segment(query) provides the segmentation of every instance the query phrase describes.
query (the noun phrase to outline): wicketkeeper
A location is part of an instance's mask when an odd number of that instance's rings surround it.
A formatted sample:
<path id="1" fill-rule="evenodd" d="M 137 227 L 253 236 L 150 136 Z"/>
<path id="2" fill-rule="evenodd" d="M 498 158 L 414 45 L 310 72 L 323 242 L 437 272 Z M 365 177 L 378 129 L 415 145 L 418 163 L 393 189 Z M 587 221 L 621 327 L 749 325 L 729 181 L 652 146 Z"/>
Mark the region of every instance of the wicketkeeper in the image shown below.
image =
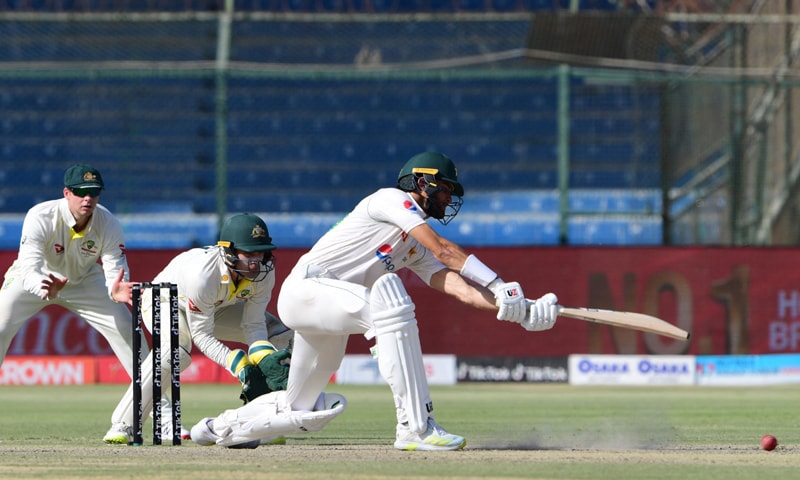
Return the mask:
<path id="1" fill-rule="evenodd" d="M 349 334 L 361 334 L 375 340 L 380 373 L 390 386 L 396 408 L 397 423 L 394 447 L 404 450 L 458 450 L 466 445 L 464 437 L 449 433 L 436 422 L 423 362 L 414 304 L 396 272 L 407 267 L 428 285 L 478 309 L 494 312 L 497 319 L 514 322 L 531 331 L 552 329 L 557 317 L 557 297 L 550 292 L 537 300 L 527 300 L 519 283 L 503 281 L 496 272 L 452 242 L 438 235 L 425 220 L 431 216 L 446 225 L 458 213 L 464 191 L 452 161 L 442 153 L 427 152 L 412 157 L 399 172 L 396 188 L 383 188 L 362 200 L 341 222 L 326 233 L 298 262 L 281 287 L 277 308 L 284 323 L 296 332 L 287 390 L 267 394 L 237 409 L 227 410 L 217 417 L 205 419 L 192 428 L 192 439 L 224 446 L 269 436 L 292 434 L 321 429 L 346 408 L 342 395 L 322 393 L 344 356 Z"/>
<path id="2" fill-rule="evenodd" d="M 242 385 L 241 399 L 248 402 L 263 394 L 285 388 L 288 376 L 288 361 L 293 333 L 278 318 L 266 311 L 275 284 L 273 245 L 265 222 L 256 215 L 244 213 L 233 216 L 224 221 L 217 246 L 191 249 L 176 256 L 154 279 L 153 283 L 170 282 L 178 285 L 180 355 L 180 370 L 185 370 L 191 362 L 192 343 L 206 356 L 238 378 Z M 143 412 L 150 413 L 152 406 L 152 358 L 143 359 L 142 390 Z M 129 426 L 133 424 L 133 390 L 129 387 L 126 397 L 129 407 L 126 416 L 125 434 L 112 443 L 128 443 L 132 433 Z M 149 331 L 152 323 L 152 289 L 145 289 L 142 295 L 142 316 Z M 169 400 L 162 402 L 162 437 L 171 437 L 171 410 Z M 162 355 L 162 378 L 169 378 L 169 355 Z M 168 292 L 162 292 L 162 319 L 168 318 Z M 249 345 L 247 350 L 229 348 L 221 340 Z M 169 335 L 162 334 L 162 352 L 169 352 Z"/>

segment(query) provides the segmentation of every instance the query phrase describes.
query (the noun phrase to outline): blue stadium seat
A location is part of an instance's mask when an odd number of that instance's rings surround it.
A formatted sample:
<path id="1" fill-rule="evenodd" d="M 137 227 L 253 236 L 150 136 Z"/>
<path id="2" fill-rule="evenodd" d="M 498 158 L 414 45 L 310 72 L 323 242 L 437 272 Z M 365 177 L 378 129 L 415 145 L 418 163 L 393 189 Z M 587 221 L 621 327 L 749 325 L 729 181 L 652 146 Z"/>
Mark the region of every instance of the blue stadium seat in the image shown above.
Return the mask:
<path id="1" fill-rule="evenodd" d="M 573 117 L 570 122 L 570 133 L 577 137 L 588 137 L 597 140 L 602 139 L 603 136 L 609 136 L 615 134 L 623 134 L 634 131 L 635 125 L 633 119 L 616 117 Z"/>
<path id="2" fill-rule="evenodd" d="M 518 11 L 522 2 L 518 0 L 491 0 L 491 8 L 496 11 L 501 12 L 509 12 Z"/>
<path id="3" fill-rule="evenodd" d="M 583 144 L 580 143 L 571 145 L 571 155 L 576 161 L 586 160 L 605 159 L 613 161 L 628 160 L 634 158 L 634 146 L 632 140 L 628 139 L 626 141 L 611 143 L 607 141 L 603 143 L 599 142 L 595 142 Z"/>
<path id="4" fill-rule="evenodd" d="M 147 214 L 136 214 L 128 215 L 120 214 L 119 217 L 125 234 L 127 247 L 131 249 L 160 249 L 164 248 L 177 249 L 184 249 L 196 246 L 212 245 L 216 243 L 218 237 L 216 216 L 212 215 L 180 214 L 167 214 L 163 215 Z"/>
<path id="5" fill-rule="evenodd" d="M 624 213 L 657 214 L 661 211 L 662 200 L 660 190 L 654 189 L 645 190 L 639 189 L 574 189 L 569 192 L 569 207 L 571 211 L 587 212 Z"/>
<path id="6" fill-rule="evenodd" d="M 187 215 L 195 213 L 194 205 L 189 200 L 164 201 L 150 202 L 146 201 L 126 202 L 117 202 L 111 203 L 105 200 L 101 203 L 116 214 L 130 213 L 143 214 L 180 214 Z"/>
<path id="7" fill-rule="evenodd" d="M 4 215 L 0 215 L 0 250 L 18 250 L 20 243 L 22 228 L 23 216 L 22 214 L 14 216 Z"/>
<path id="8" fill-rule="evenodd" d="M 591 216 L 576 216 L 570 218 L 568 222 L 568 237 L 570 245 L 608 245 L 612 246 L 639 245 L 659 245 L 662 241 L 662 228 L 660 217 L 654 216 L 628 217 L 620 217 L 614 218 Z"/>
<path id="9" fill-rule="evenodd" d="M 460 245 L 469 246 L 509 246 L 532 245 L 557 245 L 559 241 L 559 232 L 558 217 L 554 215 L 489 215 L 485 214 L 471 215 L 459 215 L 455 222 L 445 227 L 437 222 L 430 222 L 431 226 L 441 234 Z"/>
<path id="10" fill-rule="evenodd" d="M 525 6 L 527 10 L 535 11 L 536 10 L 552 10 L 555 8 L 560 6 L 560 0 L 523 0 Z"/>
<path id="11" fill-rule="evenodd" d="M 46 198 L 40 195 L 30 194 L 8 194 L 3 192 L 0 196 L 0 213 L 13 213 L 24 214 L 33 206 L 41 201 L 58 198 L 58 192 L 54 192 L 52 197 L 48 197 Z"/>
<path id="12" fill-rule="evenodd" d="M 328 214 L 319 213 L 302 215 L 294 214 L 281 214 L 254 212 L 261 215 L 270 230 L 270 234 L 276 241 L 281 248 L 307 248 L 312 245 L 337 222 L 342 219 L 342 214 L 338 213 Z"/>
<path id="13" fill-rule="evenodd" d="M 470 193 L 465 197 L 462 212 L 470 214 L 501 214 L 505 213 L 536 214 L 556 214 L 559 210 L 559 203 L 558 192 L 554 190 L 513 190 L 509 191 L 480 192 Z"/>

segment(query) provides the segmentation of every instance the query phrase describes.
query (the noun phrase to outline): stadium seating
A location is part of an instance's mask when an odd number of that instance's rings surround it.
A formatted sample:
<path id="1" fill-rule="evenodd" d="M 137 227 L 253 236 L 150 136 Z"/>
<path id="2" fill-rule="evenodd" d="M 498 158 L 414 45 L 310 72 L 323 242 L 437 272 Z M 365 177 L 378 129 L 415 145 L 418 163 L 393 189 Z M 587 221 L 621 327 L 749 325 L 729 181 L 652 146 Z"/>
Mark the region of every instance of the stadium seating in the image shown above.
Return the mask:
<path id="1" fill-rule="evenodd" d="M 227 98 L 224 106 L 227 139 L 225 183 L 218 185 L 215 79 L 190 72 L 181 75 L 134 78 L 45 78 L 23 82 L 0 78 L 0 105 L 2 109 L 0 159 L 0 213 L 20 216 L 34 203 L 59 196 L 64 166 L 83 161 L 99 167 L 107 181 L 101 202 L 123 217 L 131 246 L 169 248 L 214 242 L 218 188 L 225 188 L 224 210 L 262 213 L 275 221 L 274 229 L 299 241 L 310 241 L 374 188 L 393 185 L 401 164 L 421 150 L 441 150 L 456 160 L 467 193 L 462 214 L 448 231 L 469 244 L 526 245 L 559 243 L 557 82 L 549 74 L 522 78 L 518 75 L 454 75 L 450 78 L 402 76 L 374 78 L 276 74 L 267 78 L 233 73 L 227 80 Z M 570 84 L 569 143 L 569 244 L 656 244 L 660 242 L 660 175 L 658 93 L 636 85 L 591 83 L 574 78 Z M 244 62 L 353 63 L 361 48 L 345 36 L 330 35 L 325 42 L 310 43 L 287 34 L 287 26 L 278 22 L 267 36 L 259 22 L 237 19 L 231 60 Z M 372 39 L 387 63 L 476 54 L 475 47 L 453 40 L 453 22 L 395 22 L 386 28 L 370 30 L 369 23 L 348 25 L 357 34 Z M 113 32 L 101 24 L 96 34 L 109 37 L 109 48 L 89 53 L 89 60 L 148 58 L 154 60 L 200 60 L 212 58 L 205 29 L 178 23 L 173 42 L 145 42 L 128 51 L 129 39 L 152 35 L 154 24 L 136 21 Z M 454 2 L 426 0 L 424 8 L 471 11 L 552 8 L 552 2 L 541 0 L 461 0 Z M 76 50 L 67 44 L 35 50 L 22 46 L 0 50 L 0 61 L 78 60 Z M 522 44 L 530 22 L 489 25 L 486 31 L 510 29 L 513 33 L 491 37 L 492 49 L 509 50 Z M 337 1 L 320 2 L 247 0 L 271 10 L 337 9 Z M 418 9 L 421 0 L 380 3 L 387 9 Z M 8 227 L 2 235 L 3 245 L 17 244 L 16 229 Z M 411 34 L 419 44 L 405 46 L 394 38 Z M 614 2 L 581 2 L 583 8 L 601 8 Z M 272 36 L 287 38 L 278 44 Z"/>
<path id="2" fill-rule="evenodd" d="M 240 11 L 332 13 L 345 12 L 381 13 L 450 12 L 511 12 L 568 9 L 573 7 L 573 1 L 561 0 L 349 0 L 234 0 L 235 8 Z M 91 11 L 95 12 L 112 11 L 146 12 L 154 9 L 171 12 L 219 10 L 224 8 L 224 0 L 125 0 L 124 3 L 105 0 L 3 0 L 0 4 L 0 11 L 45 11 L 72 12 Z M 577 7 L 582 10 L 603 10 L 612 11 L 620 9 L 620 0 L 578 0 Z M 632 3 L 628 8 L 634 9 L 641 4 L 645 4 L 648 11 L 655 8 L 655 0 L 642 0 Z"/>

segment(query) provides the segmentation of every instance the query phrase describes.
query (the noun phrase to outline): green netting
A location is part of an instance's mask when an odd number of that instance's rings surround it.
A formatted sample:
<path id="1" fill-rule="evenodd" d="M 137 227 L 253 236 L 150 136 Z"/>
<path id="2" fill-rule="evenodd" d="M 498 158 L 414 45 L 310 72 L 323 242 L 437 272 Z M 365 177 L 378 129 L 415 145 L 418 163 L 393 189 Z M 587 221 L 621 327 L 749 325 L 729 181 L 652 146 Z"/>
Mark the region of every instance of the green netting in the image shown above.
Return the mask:
<path id="1" fill-rule="evenodd" d="M 223 212 L 244 206 L 247 198 L 270 194 L 261 201 L 279 211 L 338 211 L 378 183 L 391 184 L 397 166 L 417 150 L 440 149 L 458 159 L 475 191 L 613 189 L 657 192 L 648 207 L 625 213 L 665 219 L 666 241 L 681 244 L 793 243 L 798 237 L 789 215 L 796 201 L 796 78 L 791 67 L 798 47 L 795 17 L 661 17 L 616 24 L 615 34 L 578 26 L 599 24 L 596 18 L 514 15 L 361 16 L 198 13 L 194 14 L 0 15 L 0 142 L 3 165 L 15 165 L 13 174 L 30 182 L 2 182 L 3 212 L 21 211 L 39 196 L 49 197 L 65 164 L 86 160 L 109 172 L 109 200 L 120 213 L 138 211 L 143 203 L 170 204 L 196 212 Z M 538 23 L 549 21 L 570 27 L 571 35 L 556 29 L 563 41 L 549 43 L 531 34 Z M 561 205 L 560 215 L 618 215 L 614 212 Z M 308 185 L 315 201 L 308 204 L 285 200 Z M 593 42 L 607 57 L 587 56 L 580 43 Z M 764 8 L 778 14 L 782 8 L 771 3 Z"/>

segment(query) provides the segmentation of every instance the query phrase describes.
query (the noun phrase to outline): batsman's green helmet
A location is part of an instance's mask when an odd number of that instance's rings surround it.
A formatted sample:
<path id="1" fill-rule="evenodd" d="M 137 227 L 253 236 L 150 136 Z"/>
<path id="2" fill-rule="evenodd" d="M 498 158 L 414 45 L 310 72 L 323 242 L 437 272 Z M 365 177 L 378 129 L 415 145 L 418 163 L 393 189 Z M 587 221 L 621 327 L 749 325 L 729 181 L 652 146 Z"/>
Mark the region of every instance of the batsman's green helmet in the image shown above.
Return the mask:
<path id="1" fill-rule="evenodd" d="M 246 252 L 272 251 L 277 247 L 273 244 L 267 227 L 264 221 L 259 217 L 255 215 L 247 213 L 232 216 L 225 220 L 220 231 L 218 245 L 229 248 Z"/>
<path id="2" fill-rule="evenodd" d="M 401 170 L 398 176 L 398 182 L 409 175 L 416 174 L 433 174 L 439 179 L 443 180 L 453 185 L 454 189 L 453 194 L 460 197 L 464 195 L 464 191 L 463 187 L 458 181 L 457 174 L 457 170 L 452 160 L 444 154 L 436 152 L 425 152 L 416 155 L 407 161 Z"/>

